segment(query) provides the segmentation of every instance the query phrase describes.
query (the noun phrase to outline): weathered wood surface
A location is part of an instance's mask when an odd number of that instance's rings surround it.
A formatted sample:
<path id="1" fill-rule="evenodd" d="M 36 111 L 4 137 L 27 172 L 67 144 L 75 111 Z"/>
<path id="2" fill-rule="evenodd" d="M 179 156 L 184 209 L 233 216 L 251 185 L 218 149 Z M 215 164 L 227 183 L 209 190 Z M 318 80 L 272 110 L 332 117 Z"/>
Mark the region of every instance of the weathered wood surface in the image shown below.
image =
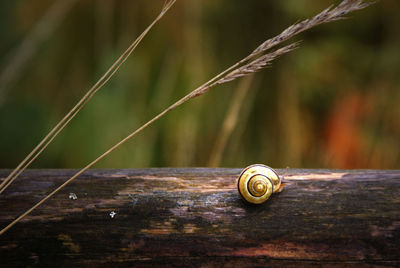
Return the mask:
<path id="1" fill-rule="evenodd" d="M 274 195 L 266 204 L 259 206 L 248 206 L 241 201 L 236 189 L 236 179 L 240 169 L 140 169 L 134 170 L 91 170 L 87 172 L 26 218 L 0 237 L 0 266 L 33 265 L 78 265 L 91 266 L 116 265 L 145 266 L 149 265 L 225 267 L 284 266 L 305 266 L 316 265 L 357 267 L 358 266 L 377 266 L 400 267 L 400 171 L 367 171 L 277 170 L 284 175 L 285 189 L 279 194 Z M 37 202 L 74 172 L 70 170 L 28 170 L 0 198 L 0 228 Z M 4 179 L 9 171 L 2 170 L 0 178 Z M 76 200 L 70 198 L 70 192 L 77 196 Z M 116 214 L 113 219 L 109 216 L 113 210 Z"/>

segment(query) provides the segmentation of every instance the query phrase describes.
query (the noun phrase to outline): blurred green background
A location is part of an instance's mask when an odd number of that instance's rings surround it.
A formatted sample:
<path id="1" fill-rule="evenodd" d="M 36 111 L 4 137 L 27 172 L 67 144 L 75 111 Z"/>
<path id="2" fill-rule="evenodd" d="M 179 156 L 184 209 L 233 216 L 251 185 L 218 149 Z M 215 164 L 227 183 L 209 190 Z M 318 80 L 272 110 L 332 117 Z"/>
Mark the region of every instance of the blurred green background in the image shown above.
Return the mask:
<path id="1" fill-rule="evenodd" d="M 216 87 L 205 95 L 189 102 L 172 112 L 96 165 L 95 168 L 134 168 L 138 167 L 197 166 L 242 167 L 254 163 L 264 163 L 274 167 L 334 168 L 400 168 L 400 4 L 398 0 L 383 0 L 366 9 L 352 14 L 349 19 L 320 26 L 300 35 L 298 39 L 303 41 L 299 49 L 276 60 L 271 67 L 251 77 Z M 243 1 L 239 0 L 180 0 L 154 28 L 113 78 L 91 101 L 31 167 L 38 168 L 81 168 L 173 102 L 248 54 L 263 41 L 279 33 L 292 23 L 316 14 L 336 1 L 328 0 Z M 165 1 L 129 0 L 1 0 L 0 8 L 0 168 L 14 168 L 82 96 L 157 15 Z"/>

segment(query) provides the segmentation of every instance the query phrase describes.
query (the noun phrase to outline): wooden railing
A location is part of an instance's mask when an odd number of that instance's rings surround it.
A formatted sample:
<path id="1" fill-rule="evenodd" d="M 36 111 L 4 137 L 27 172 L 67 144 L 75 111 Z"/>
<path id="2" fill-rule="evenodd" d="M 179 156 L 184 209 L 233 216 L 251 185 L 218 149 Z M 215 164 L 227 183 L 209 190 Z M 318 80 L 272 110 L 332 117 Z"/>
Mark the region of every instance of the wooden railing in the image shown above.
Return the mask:
<path id="1" fill-rule="evenodd" d="M 252 206 L 243 203 L 237 192 L 236 180 L 241 169 L 217 169 L 199 168 L 177 169 L 162 169 L 91 170 L 87 172 L 0 237 L 0 266 L 59 265 L 101 266 L 105 264 L 112 265 L 146 266 L 150 265 L 167 266 L 245 267 L 294 265 L 299 266 L 319 265 L 356 267 L 364 265 L 400 266 L 400 171 L 386 171 L 364 170 L 357 171 L 335 170 L 277 170 L 283 177 L 284 187 L 282 192 L 274 195 L 264 205 Z M 28 170 L 9 188 L 0 197 L 0 228 L 2 228 L 73 174 L 74 170 Z M 1 170 L 0 178 L 4 179 L 10 171 Z"/>

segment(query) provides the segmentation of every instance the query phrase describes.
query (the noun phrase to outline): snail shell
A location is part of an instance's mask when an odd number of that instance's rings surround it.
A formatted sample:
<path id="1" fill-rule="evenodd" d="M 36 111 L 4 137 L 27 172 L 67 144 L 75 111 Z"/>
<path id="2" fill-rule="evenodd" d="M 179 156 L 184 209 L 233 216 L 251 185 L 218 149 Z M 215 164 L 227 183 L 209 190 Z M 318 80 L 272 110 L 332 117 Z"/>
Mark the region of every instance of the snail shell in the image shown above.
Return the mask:
<path id="1" fill-rule="evenodd" d="M 254 204 L 259 204 L 263 203 L 268 200 L 272 193 L 276 192 L 280 188 L 281 180 L 276 172 L 271 168 L 267 166 L 259 164 L 255 164 L 257 165 L 252 165 L 244 169 L 240 175 L 238 181 L 238 190 L 240 195 L 246 202 Z"/>

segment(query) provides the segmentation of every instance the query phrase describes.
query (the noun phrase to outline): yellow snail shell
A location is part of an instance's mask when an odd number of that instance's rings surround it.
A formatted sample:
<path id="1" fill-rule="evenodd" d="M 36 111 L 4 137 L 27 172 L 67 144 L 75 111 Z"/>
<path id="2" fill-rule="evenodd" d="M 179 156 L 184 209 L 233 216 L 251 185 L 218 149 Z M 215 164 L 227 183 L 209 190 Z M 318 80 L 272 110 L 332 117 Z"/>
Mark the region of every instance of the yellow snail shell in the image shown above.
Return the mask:
<path id="1" fill-rule="evenodd" d="M 267 166 L 259 164 L 255 164 L 257 165 L 252 165 L 244 169 L 240 175 L 238 181 L 238 190 L 240 195 L 246 202 L 254 204 L 259 204 L 263 203 L 268 200 L 272 193 L 276 192 L 280 188 L 281 180 L 276 172 L 271 168 Z"/>

